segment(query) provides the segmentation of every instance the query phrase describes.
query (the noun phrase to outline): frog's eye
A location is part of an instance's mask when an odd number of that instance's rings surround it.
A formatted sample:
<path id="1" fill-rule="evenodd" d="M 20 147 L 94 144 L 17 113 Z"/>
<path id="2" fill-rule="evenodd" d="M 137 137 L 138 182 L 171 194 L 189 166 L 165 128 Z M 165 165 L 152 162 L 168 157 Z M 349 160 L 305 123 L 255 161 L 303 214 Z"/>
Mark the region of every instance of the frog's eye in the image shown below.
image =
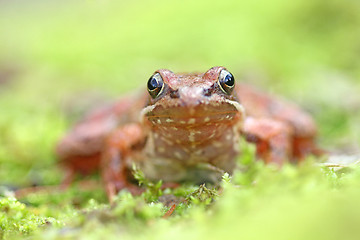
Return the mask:
<path id="1" fill-rule="evenodd" d="M 159 94 L 160 95 L 163 90 L 164 86 L 164 83 L 162 78 L 160 74 L 158 73 L 156 73 L 150 77 L 147 84 L 148 91 L 152 98 L 156 98 Z"/>
<path id="2" fill-rule="evenodd" d="M 218 83 L 222 91 L 227 94 L 231 94 L 232 91 L 235 85 L 235 80 L 232 74 L 228 71 L 224 69 L 220 72 L 218 80 Z"/>

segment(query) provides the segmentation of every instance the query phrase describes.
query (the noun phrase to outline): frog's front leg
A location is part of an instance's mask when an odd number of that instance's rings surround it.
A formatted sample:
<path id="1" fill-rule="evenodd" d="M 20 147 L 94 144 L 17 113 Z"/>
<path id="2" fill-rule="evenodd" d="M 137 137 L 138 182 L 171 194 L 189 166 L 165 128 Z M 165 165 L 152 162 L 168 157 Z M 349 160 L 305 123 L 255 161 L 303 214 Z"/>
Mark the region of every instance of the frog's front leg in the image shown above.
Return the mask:
<path id="1" fill-rule="evenodd" d="M 289 160 L 291 156 L 292 148 L 291 140 L 292 134 L 292 129 L 286 123 L 279 121 L 271 119 L 265 118 L 257 118 L 247 117 L 244 123 L 243 133 L 248 141 L 256 144 L 256 155 L 267 163 L 274 163 L 280 165 Z"/>
<path id="2" fill-rule="evenodd" d="M 133 194 L 137 194 L 141 193 L 140 188 L 130 183 L 128 177 L 130 174 L 128 167 L 132 157 L 137 148 L 141 147 L 145 140 L 143 128 L 138 124 L 127 124 L 115 130 L 108 138 L 106 142 L 101 161 L 101 172 L 107 195 L 111 202 L 119 190 L 126 188 Z"/>

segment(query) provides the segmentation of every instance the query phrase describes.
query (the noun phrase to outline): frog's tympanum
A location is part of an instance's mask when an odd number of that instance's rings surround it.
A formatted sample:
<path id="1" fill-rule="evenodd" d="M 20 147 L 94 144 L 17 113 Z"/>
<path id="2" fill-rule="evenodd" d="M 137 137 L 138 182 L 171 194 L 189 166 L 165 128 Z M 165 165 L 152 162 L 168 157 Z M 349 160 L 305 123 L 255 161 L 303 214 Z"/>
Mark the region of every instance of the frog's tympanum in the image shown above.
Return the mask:
<path id="1" fill-rule="evenodd" d="M 134 163 L 142 170 L 149 180 L 163 180 L 166 184 L 190 181 L 197 183 L 218 181 L 225 172 L 231 173 L 235 166 L 235 158 L 242 153 L 238 143 L 241 137 L 255 144 L 258 158 L 266 162 L 280 165 L 286 161 L 298 161 L 308 154 L 315 153 L 314 139 L 316 132 L 316 127 L 311 117 L 293 104 L 269 96 L 247 85 L 236 83 L 233 75 L 225 67 L 214 67 L 204 73 L 177 74 L 165 69 L 157 70 L 147 82 L 147 91 L 135 97 L 126 97 L 109 106 L 91 113 L 71 130 L 60 142 L 57 147 L 57 155 L 69 171 L 63 184 L 69 184 L 75 172 L 87 174 L 99 168 L 110 200 L 121 189 L 126 188 L 134 193 L 139 189 L 131 183 L 131 170 Z"/>

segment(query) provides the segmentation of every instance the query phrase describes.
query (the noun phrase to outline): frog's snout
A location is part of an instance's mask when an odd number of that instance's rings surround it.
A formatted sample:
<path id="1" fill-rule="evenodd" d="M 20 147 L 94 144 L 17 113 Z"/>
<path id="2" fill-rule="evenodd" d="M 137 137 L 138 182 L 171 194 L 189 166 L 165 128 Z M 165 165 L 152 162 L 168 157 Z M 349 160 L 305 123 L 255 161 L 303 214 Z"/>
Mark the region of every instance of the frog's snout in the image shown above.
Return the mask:
<path id="1" fill-rule="evenodd" d="M 191 87 L 184 87 L 178 90 L 177 91 L 176 97 L 180 99 L 181 103 L 182 103 L 187 106 L 193 106 L 198 105 L 198 104 L 207 100 L 208 100 L 209 94 L 207 94 L 208 91 L 202 87 L 193 86 Z"/>

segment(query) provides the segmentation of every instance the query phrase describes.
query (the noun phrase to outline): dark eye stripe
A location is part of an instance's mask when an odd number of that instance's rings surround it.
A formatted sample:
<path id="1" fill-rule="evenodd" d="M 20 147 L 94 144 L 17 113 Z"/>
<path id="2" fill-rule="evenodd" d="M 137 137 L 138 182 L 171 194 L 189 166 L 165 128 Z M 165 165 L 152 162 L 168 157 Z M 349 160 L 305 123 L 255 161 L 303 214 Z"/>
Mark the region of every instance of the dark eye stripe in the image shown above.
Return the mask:
<path id="1" fill-rule="evenodd" d="M 224 69 L 219 73 L 218 83 L 220 87 L 223 92 L 230 95 L 235 85 L 235 80 L 232 74 L 226 70 Z"/>

